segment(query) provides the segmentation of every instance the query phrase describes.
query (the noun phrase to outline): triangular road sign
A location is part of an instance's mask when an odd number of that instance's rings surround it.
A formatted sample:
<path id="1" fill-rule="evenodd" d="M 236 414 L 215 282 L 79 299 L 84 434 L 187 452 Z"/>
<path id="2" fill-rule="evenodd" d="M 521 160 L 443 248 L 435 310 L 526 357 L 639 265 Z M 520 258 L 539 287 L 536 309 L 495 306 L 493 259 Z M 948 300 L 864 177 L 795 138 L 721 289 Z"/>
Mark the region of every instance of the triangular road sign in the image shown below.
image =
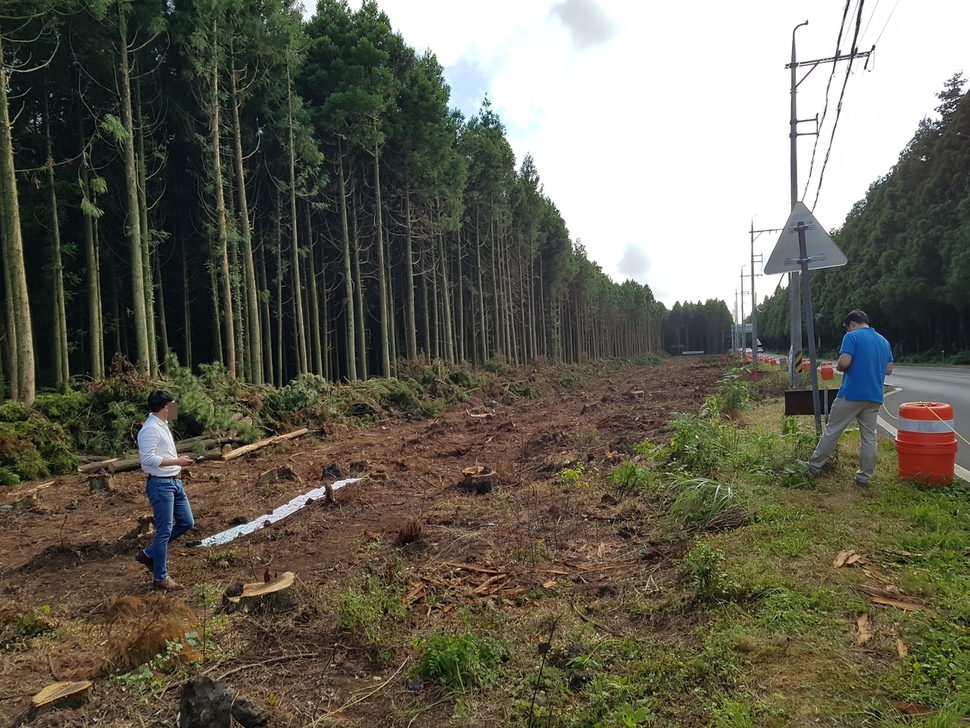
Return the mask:
<path id="1" fill-rule="evenodd" d="M 778 240 L 763 269 L 765 274 L 776 274 L 801 271 L 799 256 L 799 244 L 797 228 L 800 222 L 805 226 L 805 239 L 809 270 L 845 266 L 848 260 L 803 202 L 797 202 Z"/>

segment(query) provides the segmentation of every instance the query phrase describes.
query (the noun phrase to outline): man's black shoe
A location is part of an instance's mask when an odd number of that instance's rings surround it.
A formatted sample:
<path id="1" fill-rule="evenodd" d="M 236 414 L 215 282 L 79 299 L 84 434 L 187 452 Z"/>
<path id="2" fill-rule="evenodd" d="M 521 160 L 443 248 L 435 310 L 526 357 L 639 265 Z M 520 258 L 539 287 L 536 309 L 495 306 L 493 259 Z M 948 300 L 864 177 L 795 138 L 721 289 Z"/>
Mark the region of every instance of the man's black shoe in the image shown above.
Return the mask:
<path id="1" fill-rule="evenodd" d="M 145 566 L 149 571 L 153 572 L 154 567 L 154 563 L 152 558 L 148 557 L 142 549 L 135 554 L 135 560 L 139 563 Z"/>

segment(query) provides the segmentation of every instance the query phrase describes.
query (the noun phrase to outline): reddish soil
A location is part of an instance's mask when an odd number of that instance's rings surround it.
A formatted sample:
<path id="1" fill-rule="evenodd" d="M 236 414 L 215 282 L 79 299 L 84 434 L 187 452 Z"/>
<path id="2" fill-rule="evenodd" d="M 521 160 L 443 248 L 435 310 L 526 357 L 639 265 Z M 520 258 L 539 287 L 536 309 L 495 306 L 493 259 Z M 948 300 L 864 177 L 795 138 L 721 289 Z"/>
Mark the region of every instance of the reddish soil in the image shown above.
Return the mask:
<path id="1" fill-rule="evenodd" d="M 198 619 L 213 619 L 197 588 L 160 596 L 150 591 L 150 576 L 132 557 L 152 536 L 138 533 L 138 517 L 150 513 L 141 472 L 113 474 L 108 491 L 91 492 L 86 476 L 66 476 L 29 496 L 36 482 L 2 492 L 0 536 L 0 724 L 9 725 L 27 716 L 31 696 L 52 681 L 94 679 L 89 702 L 75 709 L 29 716 L 33 725 L 171 726 L 177 714 L 181 681 L 187 674 L 202 673 L 225 679 L 241 694 L 272 707 L 273 726 L 326 725 L 327 712 L 340 711 L 341 724 L 366 726 L 453 725 L 454 701 L 439 687 L 411 693 L 405 684 L 418 654 L 404 633 L 375 652 L 338 629 L 334 614 L 340 593 L 367 572 L 408 580 L 414 635 L 456 623 L 456 614 L 491 603 L 516 621 L 539 615 L 543 592 L 569 591 L 569 601 L 584 608 L 565 612 L 571 622 L 583 619 L 605 633 L 654 632 L 659 625 L 637 623 L 622 610 L 599 609 L 606 600 L 617 600 L 673 569 L 664 553 L 645 559 L 640 548 L 661 530 L 646 500 L 604 496 L 604 488 L 567 488 L 555 483 L 562 468 L 583 466 L 582 480 L 598 483 L 641 441 L 665 442 L 672 412 L 696 412 L 730 364 L 721 358 L 676 358 L 656 367 L 618 370 L 580 387 L 530 400 L 493 391 L 430 419 L 389 418 L 365 430 L 338 425 L 225 462 L 202 462 L 183 474 L 197 523 L 185 541 L 173 545 L 168 564 L 173 577 L 189 585 L 208 584 L 217 596 L 233 583 L 262 581 L 265 575 L 294 571 L 298 580 L 285 610 L 227 616 L 213 638 L 224 658 L 188 667 L 150 694 L 106 682 L 131 649 L 118 631 L 119 598 L 144 616 L 165 613 L 167 604 L 186 604 Z M 336 492 L 334 504 L 318 500 L 287 519 L 224 546 L 200 549 L 198 540 L 265 513 L 316 487 L 355 475 L 365 478 Z M 478 465 L 500 471 L 492 492 L 481 495 L 462 490 L 462 469 Z M 47 636 L 16 643 L 17 616 L 50 607 L 40 626 L 61 626 Z M 471 725 L 503 725 L 509 706 L 484 700 Z M 412 521 L 414 543 L 399 545 L 400 533 Z M 288 468 L 280 479 L 259 478 L 275 468 Z"/>

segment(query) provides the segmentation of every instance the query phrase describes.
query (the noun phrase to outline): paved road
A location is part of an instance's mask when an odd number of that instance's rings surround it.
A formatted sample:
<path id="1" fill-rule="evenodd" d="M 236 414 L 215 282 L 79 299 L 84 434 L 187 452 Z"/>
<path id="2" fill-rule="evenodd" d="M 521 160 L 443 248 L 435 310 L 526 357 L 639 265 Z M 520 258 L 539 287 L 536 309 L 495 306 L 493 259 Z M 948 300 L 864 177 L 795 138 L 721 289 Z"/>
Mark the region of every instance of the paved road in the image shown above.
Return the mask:
<path id="1" fill-rule="evenodd" d="M 954 411 L 954 427 L 958 434 L 957 466 L 970 471 L 970 447 L 965 440 L 970 441 L 970 369 L 894 365 L 893 374 L 886 379 L 886 384 L 899 390 L 886 396 L 885 407 L 880 416 L 880 426 L 895 437 L 896 418 L 900 404 L 907 402 L 932 401 L 950 404 Z M 962 477 L 968 480 L 969 472 Z"/>

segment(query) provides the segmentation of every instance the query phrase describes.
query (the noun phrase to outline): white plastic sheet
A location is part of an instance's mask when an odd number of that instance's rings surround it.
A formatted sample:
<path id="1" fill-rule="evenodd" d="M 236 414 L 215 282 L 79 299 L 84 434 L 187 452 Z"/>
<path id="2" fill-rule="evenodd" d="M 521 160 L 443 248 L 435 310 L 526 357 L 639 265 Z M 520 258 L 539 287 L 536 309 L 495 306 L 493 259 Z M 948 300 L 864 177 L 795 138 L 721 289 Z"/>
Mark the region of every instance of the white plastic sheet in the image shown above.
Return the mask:
<path id="1" fill-rule="evenodd" d="M 303 508 L 309 503 L 326 497 L 326 486 L 309 491 L 296 497 L 286 504 L 277 508 L 269 514 L 262 515 L 252 521 L 213 535 L 202 540 L 199 545 L 203 547 L 221 545 L 229 542 L 241 536 L 246 535 L 278 521 L 290 515 Z M 333 492 L 346 485 L 356 482 L 361 478 L 352 478 L 338 481 L 331 485 Z"/>

